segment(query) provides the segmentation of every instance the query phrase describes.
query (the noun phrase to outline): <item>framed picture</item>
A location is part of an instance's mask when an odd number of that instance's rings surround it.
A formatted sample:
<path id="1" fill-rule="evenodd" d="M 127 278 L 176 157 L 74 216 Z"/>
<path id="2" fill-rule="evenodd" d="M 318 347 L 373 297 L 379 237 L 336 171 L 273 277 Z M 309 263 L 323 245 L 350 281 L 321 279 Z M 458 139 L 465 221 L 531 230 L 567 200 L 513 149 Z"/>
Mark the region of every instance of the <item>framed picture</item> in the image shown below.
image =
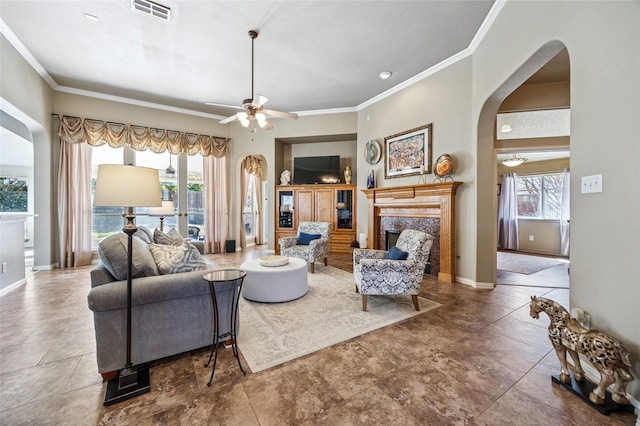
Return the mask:
<path id="1" fill-rule="evenodd" d="M 432 173 L 431 167 L 432 147 L 432 124 L 428 124 L 408 131 L 389 136 L 385 138 L 385 179 L 409 176 L 421 174 L 422 169 L 427 174 Z"/>

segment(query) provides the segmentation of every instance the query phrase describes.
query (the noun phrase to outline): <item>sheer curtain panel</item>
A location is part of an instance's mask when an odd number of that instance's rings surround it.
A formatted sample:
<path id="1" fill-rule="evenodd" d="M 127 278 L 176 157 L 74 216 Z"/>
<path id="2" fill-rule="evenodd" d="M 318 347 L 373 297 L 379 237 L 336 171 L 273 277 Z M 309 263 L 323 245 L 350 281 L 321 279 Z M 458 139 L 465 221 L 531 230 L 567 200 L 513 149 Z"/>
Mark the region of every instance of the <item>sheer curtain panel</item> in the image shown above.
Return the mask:
<path id="1" fill-rule="evenodd" d="M 205 187 L 204 192 L 205 218 L 205 253 L 216 253 L 223 252 L 228 235 L 229 224 L 228 201 L 227 160 L 227 156 L 220 157 L 212 156 L 204 157 L 204 168 L 203 170 Z"/>
<path id="2" fill-rule="evenodd" d="M 518 213 L 517 190 L 517 174 L 504 174 L 502 182 L 498 218 L 498 244 L 501 248 L 517 250 L 519 248 L 518 229 Z"/>
<path id="3" fill-rule="evenodd" d="M 59 233 L 60 267 L 75 267 L 91 264 L 92 254 L 92 214 L 91 191 L 91 147 L 83 143 L 70 143 L 60 140 L 60 153 L 58 177 L 58 211 Z"/>

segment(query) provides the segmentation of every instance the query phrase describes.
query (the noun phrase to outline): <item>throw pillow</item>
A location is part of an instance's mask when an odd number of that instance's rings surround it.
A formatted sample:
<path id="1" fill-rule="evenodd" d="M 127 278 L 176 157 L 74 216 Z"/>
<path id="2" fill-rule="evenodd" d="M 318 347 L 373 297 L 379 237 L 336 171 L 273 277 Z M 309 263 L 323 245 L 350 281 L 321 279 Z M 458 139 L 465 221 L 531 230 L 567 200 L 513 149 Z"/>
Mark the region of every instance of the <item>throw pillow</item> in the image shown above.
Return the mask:
<path id="1" fill-rule="evenodd" d="M 150 243 L 149 247 L 160 274 L 169 274 L 187 272 L 207 269 L 207 264 L 200 254 L 196 247 L 186 242 L 179 246 L 159 244 Z"/>
<path id="2" fill-rule="evenodd" d="M 127 258 L 128 236 L 123 233 L 119 233 L 107 237 L 100 242 L 98 249 L 98 255 L 101 261 L 109 273 L 118 280 L 125 280 L 127 277 Z M 135 236 L 132 240 L 132 278 L 158 275 L 158 269 L 147 244 Z"/>
<path id="3" fill-rule="evenodd" d="M 321 234 L 309 234 L 302 232 L 300 232 L 297 241 L 297 245 L 309 245 L 311 241 L 321 238 Z"/>
<path id="4" fill-rule="evenodd" d="M 138 230 L 134 233 L 134 236 L 139 238 L 147 244 L 154 241 L 153 238 L 153 233 L 148 227 L 141 225 L 137 226 Z"/>
<path id="5" fill-rule="evenodd" d="M 383 259 L 392 260 L 406 260 L 408 256 L 408 253 L 403 251 L 399 249 L 395 246 L 392 246 L 388 252 L 384 255 Z"/>
<path id="6" fill-rule="evenodd" d="M 162 244 L 167 245 L 178 246 L 183 245 L 184 239 L 178 231 L 173 227 L 169 232 L 165 233 L 157 228 L 154 231 L 153 239 L 156 244 Z"/>

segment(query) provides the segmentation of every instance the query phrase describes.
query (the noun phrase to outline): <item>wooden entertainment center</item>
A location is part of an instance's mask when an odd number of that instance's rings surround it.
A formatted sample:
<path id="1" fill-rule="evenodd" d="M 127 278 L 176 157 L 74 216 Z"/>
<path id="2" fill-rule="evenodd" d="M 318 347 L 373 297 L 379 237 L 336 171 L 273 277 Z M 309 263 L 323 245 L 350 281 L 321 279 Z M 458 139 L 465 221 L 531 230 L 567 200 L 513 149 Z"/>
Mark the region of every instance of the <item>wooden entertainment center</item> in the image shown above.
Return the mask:
<path id="1" fill-rule="evenodd" d="M 350 243 L 356 239 L 356 185 L 350 184 L 314 184 L 310 185 L 276 185 L 275 225 L 276 253 L 281 252 L 278 242 L 279 238 L 289 236 L 296 236 L 299 223 L 305 221 L 332 222 L 330 242 L 330 252 L 343 252 L 350 253 Z"/>

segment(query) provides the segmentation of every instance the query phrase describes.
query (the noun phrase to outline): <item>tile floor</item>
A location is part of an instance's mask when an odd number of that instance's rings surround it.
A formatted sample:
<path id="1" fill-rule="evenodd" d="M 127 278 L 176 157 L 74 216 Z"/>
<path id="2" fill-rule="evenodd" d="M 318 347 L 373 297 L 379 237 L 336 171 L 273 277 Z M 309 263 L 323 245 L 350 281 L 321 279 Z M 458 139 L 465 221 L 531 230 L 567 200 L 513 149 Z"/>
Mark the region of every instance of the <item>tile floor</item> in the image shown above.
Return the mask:
<path id="1" fill-rule="evenodd" d="M 499 286 L 493 290 L 477 290 L 461 285 L 443 283 L 426 277 L 420 294 L 444 305 L 438 309 L 261 372 L 240 374 L 230 349 L 222 350 L 213 387 L 205 386 L 211 371 L 203 366 L 208 354 L 207 349 L 158 362 L 151 370 L 152 392 L 110 407 L 102 407 L 105 387 L 95 365 L 95 342 L 91 315 L 85 299 L 89 288 L 89 267 L 73 269 L 42 271 L 29 277 L 26 285 L 0 298 L 0 425 L 43 424 L 88 425 L 222 424 L 227 425 L 348 425 L 352 424 L 445 425 L 477 424 L 482 425 L 632 425 L 637 421 L 634 413 L 614 414 L 606 417 L 551 382 L 550 375 L 558 373 L 559 365 L 546 335 L 547 316 L 536 321 L 529 317 L 529 295 L 545 295 L 568 307 L 568 289 Z M 246 253 L 212 255 L 220 266 L 238 265 L 246 259 L 258 257 L 265 252 L 254 248 Z M 349 255 L 331 255 L 329 262 L 334 266 L 351 271 Z"/>

